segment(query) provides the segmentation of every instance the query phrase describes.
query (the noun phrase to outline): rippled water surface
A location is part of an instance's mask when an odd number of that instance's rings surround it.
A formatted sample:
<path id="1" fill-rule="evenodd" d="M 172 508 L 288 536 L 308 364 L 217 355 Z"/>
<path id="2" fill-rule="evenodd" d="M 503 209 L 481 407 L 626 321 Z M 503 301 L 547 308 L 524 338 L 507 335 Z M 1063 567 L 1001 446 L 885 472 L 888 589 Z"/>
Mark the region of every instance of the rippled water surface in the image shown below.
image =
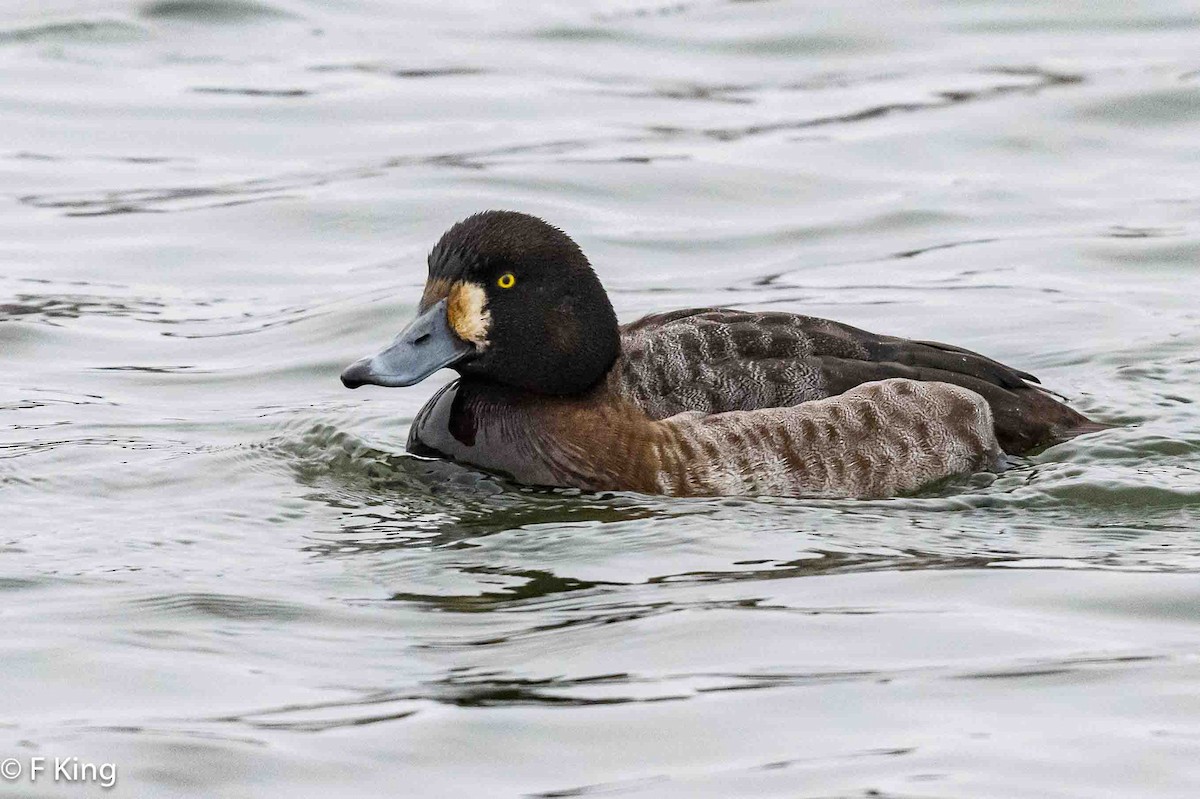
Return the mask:
<path id="1" fill-rule="evenodd" d="M 371 0 L 6 0 L 0 21 L 0 758 L 67 757 L 118 766 L 117 796 L 156 796 L 1193 797 L 1200 795 L 1200 20 L 1195 2 L 624 2 L 468 4 Z M 500 207 L 537 213 L 567 229 L 591 256 L 624 321 L 653 310 L 711 304 L 807 312 L 887 333 L 956 342 L 1033 372 L 1092 416 L 1120 426 L 1023 460 L 1005 474 L 886 502 L 698 501 L 531 490 L 403 453 L 408 422 L 447 373 L 412 389 L 344 391 L 339 368 L 390 338 L 413 311 L 428 249 L 447 225 L 472 211 Z M 100 789 L 25 777 L 0 785 L 4 795 L 87 795 Z"/>

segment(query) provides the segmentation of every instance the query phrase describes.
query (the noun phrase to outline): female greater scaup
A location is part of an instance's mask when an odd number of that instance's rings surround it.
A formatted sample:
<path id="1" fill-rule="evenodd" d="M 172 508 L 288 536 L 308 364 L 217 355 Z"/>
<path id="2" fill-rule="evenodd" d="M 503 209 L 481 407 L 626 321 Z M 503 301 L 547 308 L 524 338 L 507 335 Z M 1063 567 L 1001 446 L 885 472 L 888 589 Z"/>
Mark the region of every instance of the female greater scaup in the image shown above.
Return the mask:
<path id="1" fill-rule="evenodd" d="M 530 484 L 679 495 L 891 496 L 946 477 L 1000 467 L 1002 451 L 1019 453 L 1101 427 L 1052 398 L 1031 376 L 978 354 L 948 345 L 875 335 L 837 322 L 785 313 L 698 308 L 652 315 L 622 327 L 586 257 L 566 233 L 532 216 L 505 210 L 473 214 L 446 232 L 428 257 L 429 274 L 416 318 L 386 350 L 350 365 L 341 375 L 344 385 L 409 386 L 448 366 L 462 376 L 436 393 L 411 426 L 407 448 L 414 453 L 453 459 Z"/>

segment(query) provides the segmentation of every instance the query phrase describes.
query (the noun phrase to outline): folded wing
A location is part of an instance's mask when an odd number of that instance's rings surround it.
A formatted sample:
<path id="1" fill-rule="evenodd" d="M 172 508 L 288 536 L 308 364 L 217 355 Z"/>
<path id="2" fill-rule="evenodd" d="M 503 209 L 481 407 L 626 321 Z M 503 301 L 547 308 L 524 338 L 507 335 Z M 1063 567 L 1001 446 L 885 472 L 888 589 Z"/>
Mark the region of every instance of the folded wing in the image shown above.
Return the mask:
<path id="1" fill-rule="evenodd" d="M 833 321 L 779 312 L 751 312 L 708 308 L 649 316 L 623 327 L 621 368 L 615 372 L 618 390 L 656 420 L 691 411 L 707 414 L 788 407 L 845 393 L 862 384 L 891 378 L 950 383 L 982 394 L 991 408 L 998 440 L 1005 451 L 1016 453 L 1060 441 L 1082 432 L 1100 427 L 1056 400 L 1031 375 L 971 351 L 944 344 L 877 335 Z"/>

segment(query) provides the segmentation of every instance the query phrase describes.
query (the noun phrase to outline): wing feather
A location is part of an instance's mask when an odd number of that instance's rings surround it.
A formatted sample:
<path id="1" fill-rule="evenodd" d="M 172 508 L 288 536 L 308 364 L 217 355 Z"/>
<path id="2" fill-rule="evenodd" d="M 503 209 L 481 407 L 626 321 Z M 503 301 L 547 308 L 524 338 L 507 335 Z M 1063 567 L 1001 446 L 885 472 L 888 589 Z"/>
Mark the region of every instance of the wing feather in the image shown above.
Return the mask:
<path id="1" fill-rule="evenodd" d="M 618 390 L 656 420 L 685 412 L 717 413 L 792 406 L 841 394 L 864 383 L 893 378 L 951 383 L 980 393 L 991 406 L 1000 443 L 1008 452 L 1021 452 L 1063 439 L 1078 431 L 1096 428 L 1086 418 L 1053 399 L 1034 376 L 967 349 L 940 343 L 879 335 L 830 320 L 779 312 L 753 312 L 703 307 L 652 315 L 625 326 L 622 331 L 623 355 L 615 375 Z"/>

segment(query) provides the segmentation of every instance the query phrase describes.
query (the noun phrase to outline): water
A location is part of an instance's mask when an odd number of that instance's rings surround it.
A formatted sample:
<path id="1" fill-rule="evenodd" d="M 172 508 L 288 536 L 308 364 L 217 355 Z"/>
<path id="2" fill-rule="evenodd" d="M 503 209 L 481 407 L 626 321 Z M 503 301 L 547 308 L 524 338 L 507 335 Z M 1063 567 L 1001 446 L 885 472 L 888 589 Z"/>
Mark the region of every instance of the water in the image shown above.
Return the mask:
<path id="1" fill-rule="evenodd" d="M 62 757 L 118 767 L 117 796 L 165 796 L 1189 797 L 1200 795 L 1200 277 L 1200 53 L 1195 3 L 929 3 L 639 2 L 459 4 L 339 0 L 8 0 L 0 19 L 0 758 Z M 527 210 L 565 227 L 592 257 L 624 321 L 653 310 L 712 304 L 800 311 L 883 332 L 955 342 L 1032 371 L 1090 415 L 1122 426 L 1031 457 L 1006 474 L 888 502 L 700 501 L 529 490 L 402 452 L 409 421 L 445 376 L 408 389 L 344 391 L 336 378 L 343 365 L 387 341 L 413 312 L 428 249 L 451 222 L 485 207 Z M 101 788 L 30 780 L 27 772 L 1 789 L 11 796 L 101 795 Z"/>

